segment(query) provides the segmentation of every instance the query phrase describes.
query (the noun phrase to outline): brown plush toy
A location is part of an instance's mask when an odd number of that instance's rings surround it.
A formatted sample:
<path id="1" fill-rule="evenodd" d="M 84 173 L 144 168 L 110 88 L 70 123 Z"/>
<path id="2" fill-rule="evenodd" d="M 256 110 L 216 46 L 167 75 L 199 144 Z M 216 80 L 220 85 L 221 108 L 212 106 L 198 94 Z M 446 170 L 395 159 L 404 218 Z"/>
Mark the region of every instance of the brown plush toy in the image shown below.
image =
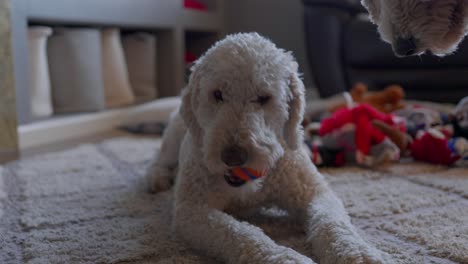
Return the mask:
<path id="1" fill-rule="evenodd" d="M 372 106 L 378 110 L 385 113 L 390 113 L 396 110 L 400 109 L 404 107 L 403 98 L 404 100 L 405 95 L 404 91 L 402 87 L 398 85 L 391 85 L 387 87 L 381 91 L 368 91 L 368 87 L 363 83 L 356 83 L 350 91 L 349 93 L 354 103 L 364 103 L 368 104 Z M 329 109 L 329 111 L 334 112 L 340 108 L 348 106 L 346 101 L 341 103 L 332 105 Z"/>
<path id="2" fill-rule="evenodd" d="M 373 120 L 372 125 L 378 129 L 388 137 L 399 149 L 401 154 L 405 154 L 407 151 L 408 147 L 412 140 L 410 136 L 406 133 L 403 132 L 396 128 L 389 125 L 384 122 L 377 120 Z"/>

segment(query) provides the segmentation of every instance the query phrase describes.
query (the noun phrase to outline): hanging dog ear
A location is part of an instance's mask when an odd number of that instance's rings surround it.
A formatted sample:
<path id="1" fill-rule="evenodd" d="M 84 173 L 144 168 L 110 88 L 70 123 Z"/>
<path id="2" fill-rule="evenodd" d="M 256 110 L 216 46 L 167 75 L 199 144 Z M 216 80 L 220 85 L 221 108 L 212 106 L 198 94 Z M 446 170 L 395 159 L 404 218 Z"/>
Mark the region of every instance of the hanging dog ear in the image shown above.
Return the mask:
<path id="1" fill-rule="evenodd" d="M 380 4 L 380 0 L 361 0 L 362 5 L 368 10 L 370 17 L 371 21 L 374 23 L 378 23 L 378 22 L 380 18 L 381 7 Z"/>
<path id="2" fill-rule="evenodd" d="M 182 97 L 182 101 L 181 106 L 179 112 L 184 122 L 192 136 L 195 143 L 201 145 L 201 142 L 203 134 L 201 128 L 195 115 L 195 111 L 198 106 L 198 99 L 196 98 L 198 95 L 198 91 L 197 87 L 199 82 L 195 72 L 193 72 L 189 82 L 183 92 Z"/>
<path id="3" fill-rule="evenodd" d="M 289 86 L 291 94 L 291 97 L 288 103 L 289 113 L 289 118 L 285 125 L 284 132 L 284 137 L 288 147 L 294 150 L 301 146 L 303 139 L 303 129 L 301 125 L 303 120 L 305 105 L 304 93 L 305 93 L 303 81 L 299 77 L 297 72 L 298 64 L 294 62 L 293 66 L 296 70 L 292 74 L 289 80 Z"/>

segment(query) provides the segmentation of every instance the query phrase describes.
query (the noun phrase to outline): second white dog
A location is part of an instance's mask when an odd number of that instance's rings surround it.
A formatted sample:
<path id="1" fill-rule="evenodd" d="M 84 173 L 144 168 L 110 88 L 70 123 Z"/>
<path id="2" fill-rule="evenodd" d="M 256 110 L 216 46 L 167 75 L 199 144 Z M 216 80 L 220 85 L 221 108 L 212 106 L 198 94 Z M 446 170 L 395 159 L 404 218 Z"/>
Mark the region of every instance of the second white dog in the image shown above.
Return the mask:
<path id="1" fill-rule="evenodd" d="M 259 228 L 236 218 L 264 206 L 274 205 L 288 211 L 289 215 L 303 224 L 310 247 L 310 257 L 321 263 L 388 263 L 387 255 L 379 251 L 362 239 L 352 224 L 341 202 L 334 194 L 301 147 L 303 136 L 301 125 L 304 109 L 304 86 L 298 75 L 298 66 L 291 54 L 279 49 L 271 42 L 255 33 L 230 35 L 213 47 L 195 64 L 188 86 L 183 95 L 180 113 L 174 116 L 165 135 L 161 153 L 148 174 L 151 187 L 157 191 L 168 189 L 177 169 L 173 223 L 175 233 L 193 248 L 226 263 L 273 264 L 302 263 L 315 263 L 312 259 L 286 247 L 278 245 Z M 244 181 L 234 176 L 232 170 L 239 167 L 248 167 L 266 173 L 262 178 L 252 181 Z"/>
<path id="2" fill-rule="evenodd" d="M 391 44 L 396 55 L 401 57 L 415 55 L 421 55 L 427 51 L 439 56 L 447 55 L 455 51 L 460 43 L 468 32 L 468 0 L 361 0 L 363 4 L 369 12 L 371 20 L 378 26 L 378 30 L 382 39 Z"/>

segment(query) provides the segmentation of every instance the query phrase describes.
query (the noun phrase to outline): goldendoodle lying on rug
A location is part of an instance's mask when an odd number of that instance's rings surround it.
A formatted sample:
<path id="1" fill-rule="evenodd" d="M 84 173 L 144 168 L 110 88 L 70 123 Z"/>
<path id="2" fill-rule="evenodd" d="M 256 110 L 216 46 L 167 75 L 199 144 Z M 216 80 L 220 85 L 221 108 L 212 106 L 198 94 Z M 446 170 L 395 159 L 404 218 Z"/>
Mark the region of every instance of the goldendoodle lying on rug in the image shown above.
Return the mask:
<path id="1" fill-rule="evenodd" d="M 173 175 L 171 170 L 178 165 L 175 187 L 175 199 L 173 225 L 175 233 L 192 247 L 226 263 L 272 264 L 301 263 L 314 263 L 309 257 L 302 255 L 290 248 L 278 245 L 259 228 L 234 218 L 264 206 L 275 205 L 288 211 L 290 215 L 303 223 L 310 246 L 310 255 L 320 263 L 387 263 L 387 255 L 379 251 L 360 237 L 340 201 L 334 194 L 301 147 L 303 136 L 302 125 L 304 106 L 304 86 L 298 75 L 298 66 L 291 54 L 278 48 L 271 42 L 255 33 L 232 35 L 214 45 L 193 67 L 191 78 L 183 96 L 180 114 L 174 116 L 165 135 L 162 151 L 147 175 L 154 191 L 168 189 Z"/>
<path id="2" fill-rule="evenodd" d="M 463 39 L 468 29 L 468 0 L 361 0 L 364 6 L 368 9 L 372 21 L 378 25 L 379 32 L 383 40 L 391 44 L 396 55 L 401 56 L 420 55 L 427 51 L 440 56 L 450 53 L 456 50 L 457 46 Z"/>

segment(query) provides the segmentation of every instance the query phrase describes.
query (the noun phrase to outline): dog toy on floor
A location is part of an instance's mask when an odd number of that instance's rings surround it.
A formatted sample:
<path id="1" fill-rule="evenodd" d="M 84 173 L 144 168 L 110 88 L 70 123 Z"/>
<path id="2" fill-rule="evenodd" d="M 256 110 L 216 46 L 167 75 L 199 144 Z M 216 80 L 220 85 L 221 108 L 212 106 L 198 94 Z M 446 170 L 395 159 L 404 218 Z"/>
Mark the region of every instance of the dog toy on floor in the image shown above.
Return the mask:
<path id="1" fill-rule="evenodd" d="M 409 106 L 405 108 L 395 112 L 395 114 L 405 119 L 406 121 L 407 133 L 414 138 L 419 131 L 425 131 L 431 128 L 442 126 L 445 124 L 441 114 L 437 111 L 433 109 L 421 106 Z"/>
<path id="2" fill-rule="evenodd" d="M 228 170 L 224 175 L 225 179 L 227 183 L 234 187 L 239 187 L 250 181 L 253 181 L 258 179 L 262 177 L 266 174 L 266 172 L 262 172 L 255 170 L 251 168 L 239 167 Z"/>
<path id="3" fill-rule="evenodd" d="M 342 149 L 336 149 L 328 148 L 322 145 L 318 145 L 313 143 L 312 141 L 308 139 L 304 141 L 304 148 L 306 152 L 310 153 L 310 157 L 313 164 L 319 167 L 339 167 L 344 166 L 346 162 L 345 157 L 345 151 Z"/>
<path id="4" fill-rule="evenodd" d="M 379 120 L 402 131 L 406 131 L 404 124 L 395 116 L 379 112 L 371 106 L 366 104 L 362 104 L 350 109 L 344 108 L 337 111 L 330 117 L 322 121 L 319 131 L 319 135 L 324 139 L 324 145 L 327 146 L 327 142 L 334 145 L 344 140 L 346 133 L 346 127 L 352 126 L 354 137 L 353 142 L 347 142 L 348 148 L 355 149 L 355 159 L 358 164 L 372 166 L 377 165 L 380 161 L 384 162 L 388 160 L 395 160 L 399 158 L 399 149 L 386 136 L 386 135 L 372 124 L 372 120 Z M 371 156 L 371 147 L 378 144 L 382 147 L 380 153 L 374 153 Z"/>
<path id="5" fill-rule="evenodd" d="M 448 145 L 449 149 L 451 149 L 454 154 L 460 156 L 460 159 L 464 160 L 468 160 L 468 140 L 462 137 L 455 137 L 457 138 L 453 138 L 448 141 Z"/>
<path id="6" fill-rule="evenodd" d="M 450 135 L 439 130 L 432 128 L 426 131 L 420 131 L 413 142 L 410 146 L 411 156 L 416 160 L 442 165 L 452 165 L 459 160 L 468 158 L 468 141 L 464 138 L 459 137 L 450 139 Z"/>
<path id="7" fill-rule="evenodd" d="M 339 109 L 345 107 L 349 107 L 350 102 L 346 102 L 352 99 L 352 104 L 366 104 L 370 105 L 381 112 L 386 113 L 390 113 L 396 110 L 400 109 L 404 107 L 403 98 L 404 100 L 405 95 L 404 91 L 402 87 L 398 85 L 391 85 L 387 87 L 381 91 L 369 91 L 367 86 L 362 83 L 356 83 L 353 87 L 348 93 L 350 97 L 349 100 L 345 98 L 344 102 L 334 104 L 329 107 L 329 112 L 334 112 Z"/>
<path id="8" fill-rule="evenodd" d="M 337 157 L 344 156 L 344 162 L 347 164 L 357 164 L 371 167 L 387 163 L 387 162 L 399 160 L 400 154 L 399 148 L 388 138 L 386 137 L 380 142 L 371 144 L 368 155 L 363 154 L 357 150 L 355 139 L 357 135 L 356 128 L 353 124 L 349 126 L 345 126 L 323 137 L 322 136 L 323 146 L 326 149 L 340 149 L 343 151 L 339 153 L 338 152 Z M 327 166 L 341 166 L 333 163 Z"/>
<path id="9" fill-rule="evenodd" d="M 454 130 L 454 136 L 457 137 L 463 137 L 467 139 L 468 139 L 468 96 L 467 96 L 460 101 L 456 107 L 451 117 L 451 122 L 453 126 Z"/>
<path id="10" fill-rule="evenodd" d="M 410 135 L 395 127 L 387 124 L 386 123 L 379 120 L 373 120 L 372 123 L 373 126 L 378 129 L 386 135 L 399 149 L 401 154 L 402 154 L 406 153 L 408 146 L 412 140 Z"/>

